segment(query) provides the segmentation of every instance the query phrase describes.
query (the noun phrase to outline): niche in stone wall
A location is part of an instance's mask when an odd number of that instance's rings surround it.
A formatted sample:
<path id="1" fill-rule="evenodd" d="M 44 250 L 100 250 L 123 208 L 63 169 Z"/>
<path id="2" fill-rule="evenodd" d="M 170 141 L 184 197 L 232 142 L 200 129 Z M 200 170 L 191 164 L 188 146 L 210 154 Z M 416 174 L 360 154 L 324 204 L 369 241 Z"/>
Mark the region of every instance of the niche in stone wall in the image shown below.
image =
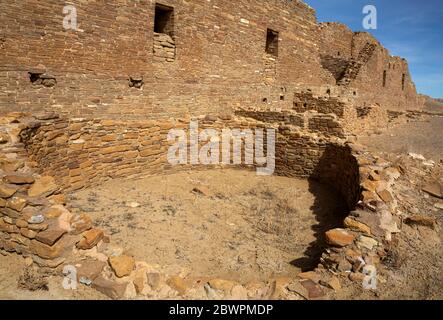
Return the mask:
<path id="1" fill-rule="evenodd" d="M 174 8 L 160 4 L 156 4 L 155 7 L 154 30 L 154 47 L 153 45 L 154 61 L 157 62 L 171 62 L 175 61 L 176 47 L 174 37 Z"/>
<path id="2" fill-rule="evenodd" d="M 269 29 L 267 29 L 266 46 L 266 53 L 271 55 L 275 57 L 278 57 L 278 45 L 279 33 L 276 31 Z"/>
<path id="3" fill-rule="evenodd" d="M 134 88 L 140 89 L 142 88 L 144 83 L 143 81 L 143 77 L 141 76 L 130 76 L 129 79 L 129 87 Z"/>
<path id="4" fill-rule="evenodd" d="M 382 82 L 383 87 L 386 87 L 387 71 L 385 69 L 383 72 L 383 84 Z"/>
<path id="5" fill-rule="evenodd" d="M 34 85 L 40 85 L 46 87 L 53 87 L 55 86 L 57 82 L 55 78 L 55 77 L 44 74 L 43 73 L 29 72 L 30 82 Z"/>
<path id="6" fill-rule="evenodd" d="M 403 72 L 402 77 L 402 90 L 405 90 L 405 80 L 406 76 Z"/>

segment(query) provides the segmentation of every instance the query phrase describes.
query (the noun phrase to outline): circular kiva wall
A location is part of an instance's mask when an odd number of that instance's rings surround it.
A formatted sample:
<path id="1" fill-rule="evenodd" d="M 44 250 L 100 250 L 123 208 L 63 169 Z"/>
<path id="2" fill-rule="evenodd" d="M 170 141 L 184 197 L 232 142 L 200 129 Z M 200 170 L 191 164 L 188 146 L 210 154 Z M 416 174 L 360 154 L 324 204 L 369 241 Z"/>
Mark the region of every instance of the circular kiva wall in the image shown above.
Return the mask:
<path id="1" fill-rule="evenodd" d="M 160 121 L 129 121 L 107 120 L 65 119 L 55 119 L 37 122 L 21 134 L 30 158 L 38 163 L 42 174 L 54 176 L 67 192 L 98 184 L 104 181 L 119 177 L 131 177 L 147 175 L 156 175 L 180 170 L 201 169 L 215 166 L 192 165 L 188 155 L 187 164 L 171 165 L 168 161 L 168 148 L 178 140 L 168 141 L 168 134 L 171 129 L 182 129 L 189 137 L 190 127 L 190 120 Z M 354 208 L 359 198 L 359 174 L 357 160 L 352 154 L 352 150 L 342 139 L 321 136 L 302 131 L 298 127 L 261 122 L 250 118 L 230 118 L 226 119 L 203 117 L 193 120 L 198 126 L 200 132 L 205 129 L 215 129 L 220 135 L 223 129 L 253 130 L 275 128 L 275 174 L 291 177 L 312 178 L 335 188 L 344 198 L 350 209 Z M 200 142 L 200 148 L 208 142 Z M 242 154 L 242 159 L 245 160 L 245 150 Z M 266 133 L 263 141 L 266 146 Z M 254 165 L 244 166 L 253 169 Z M 220 149 L 222 144 L 220 139 Z M 232 153 L 232 143 L 230 147 Z"/>
<path id="2" fill-rule="evenodd" d="M 0 127 L 2 136 L 0 199 L 0 250 L 18 253 L 33 259 L 34 263 L 42 267 L 61 268 L 68 263 L 82 267 L 82 262 L 73 261 L 78 254 L 90 255 L 99 243 L 113 241 L 100 230 L 94 227 L 91 219 L 85 214 L 72 214 L 63 206 L 66 202 L 63 193 L 102 183 L 113 178 L 157 175 L 191 169 L 202 169 L 215 166 L 187 165 L 172 166 L 167 160 L 167 152 L 172 142 L 168 142 L 167 135 L 171 129 L 189 129 L 190 119 L 168 121 L 127 121 L 88 119 L 61 119 L 53 115 L 40 116 L 36 118 L 22 114 L 15 114 L 2 118 Z M 396 203 L 390 187 L 400 173 L 387 162 L 372 156 L 365 151 L 348 144 L 342 139 L 310 132 L 291 125 L 274 123 L 266 123 L 242 117 L 224 118 L 200 117 L 198 124 L 201 129 L 217 129 L 232 128 L 245 129 L 276 128 L 275 161 L 275 174 L 291 177 L 312 178 L 330 186 L 341 194 L 351 212 L 344 222 L 345 229 L 336 229 L 326 232 L 326 242 L 336 249 L 326 251 L 321 258 L 321 265 L 337 274 L 353 275 L 354 279 L 363 279 L 362 269 L 353 270 L 353 263 L 380 261 L 383 251 L 382 241 L 389 240 L 391 233 L 397 230 L 391 213 L 395 211 Z M 146 269 L 141 280 L 137 277 L 146 264 L 113 252 L 110 256 L 95 251 L 94 262 L 101 264 L 92 278 L 92 286 L 113 298 L 133 297 L 140 291 L 139 285 L 146 282 Z M 277 298 L 281 282 L 270 280 L 268 290 L 260 297 L 248 294 L 243 298 Z M 186 297 L 186 287 L 180 275 L 168 278 L 168 285 L 180 295 Z M 304 284 L 316 295 L 319 282 Z M 111 277 L 103 268 L 109 264 L 115 273 Z M 119 266 L 129 266 L 129 273 L 121 273 Z M 246 291 L 235 286 L 236 293 Z M 230 292 L 220 297 L 228 297 L 234 293 Z M 326 268 L 319 268 L 315 272 L 320 273 Z"/>

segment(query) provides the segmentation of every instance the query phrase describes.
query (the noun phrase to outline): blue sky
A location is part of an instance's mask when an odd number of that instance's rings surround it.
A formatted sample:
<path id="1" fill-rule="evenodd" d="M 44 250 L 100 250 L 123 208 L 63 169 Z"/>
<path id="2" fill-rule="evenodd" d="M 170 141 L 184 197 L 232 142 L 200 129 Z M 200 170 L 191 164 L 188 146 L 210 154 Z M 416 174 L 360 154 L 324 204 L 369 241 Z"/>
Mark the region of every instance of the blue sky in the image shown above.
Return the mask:
<path id="1" fill-rule="evenodd" d="M 443 1 L 438 0 L 322 0 L 303 0 L 316 10 L 319 22 L 336 21 L 344 23 L 355 31 L 370 31 L 392 54 L 407 58 L 413 79 L 419 92 L 438 98 L 443 98 Z M 376 5 L 378 17 L 378 30 L 363 30 L 362 22 L 364 17 L 362 10 L 365 5 Z"/>

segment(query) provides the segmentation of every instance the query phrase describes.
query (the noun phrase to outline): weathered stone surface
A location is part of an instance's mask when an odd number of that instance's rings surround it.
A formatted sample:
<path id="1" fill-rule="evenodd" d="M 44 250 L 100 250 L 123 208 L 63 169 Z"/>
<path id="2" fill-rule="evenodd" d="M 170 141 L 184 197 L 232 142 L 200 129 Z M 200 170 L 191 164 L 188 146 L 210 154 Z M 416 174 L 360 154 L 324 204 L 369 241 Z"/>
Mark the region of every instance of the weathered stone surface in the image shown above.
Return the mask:
<path id="1" fill-rule="evenodd" d="M 317 299 L 323 297 L 325 294 L 321 286 L 311 280 L 305 280 L 301 281 L 302 286 L 306 288 L 308 292 L 308 295 L 309 299 Z"/>
<path id="2" fill-rule="evenodd" d="M 0 181 L 0 197 L 3 198 L 8 198 L 15 194 L 15 193 L 18 189 L 18 187 L 14 185 L 2 183 Z"/>
<path id="3" fill-rule="evenodd" d="M 58 258 L 51 260 L 43 259 L 38 256 L 34 255 L 32 257 L 33 262 L 35 262 L 38 266 L 46 268 L 56 268 L 65 262 L 67 260 L 64 258 Z"/>
<path id="4" fill-rule="evenodd" d="M 88 260 L 82 261 L 77 265 L 76 264 L 77 270 L 77 277 L 78 281 L 83 277 L 90 280 L 94 281 L 100 274 L 103 270 L 106 265 L 106 263 L 101 261 L 89 259 Z"/>
<path id="5" fill-rule="evenodd" d="M 42 213 L 45 217 L 49 219 L 53 218 L 57 218 L 65 211 L 56 206 L 52 206 L 54 207 L 50 207 L 43 210 Z M 84 231 L 86 231 L 85 229 Z"/>
<path id="6" fill-rule="evenodd" d="M 335 276 L 334 275 L 327 283 L 328 287 L 329 287 L 335 291 L 340 291 L 342 287 L 341 288 L 340 280 Z"/>
<path id="7" fill-rule="evenodd" d="M 4 221 L 4 218 L 0 218 L 0 230 L 1 232 L 12 233 L 18 233 L 19 231 L 19 229 L 14 225 L 9 224 Z"/>
<path id="8" fill-rule="evenodd" d="M 8 134 L 3 132 L 0 132 L 0 144 L 5 144 L 9 142 L 10 140 L 10 138 Z"/>
<path id="9" fill-rule="evenodd" d="M 32 239 L 34 239 L 36 237 L 37 233 L 36 231 L 31 230 L 27 228 L 21 228 L 20 230 L 20 234 L 27 238 Z"/>
<path id="10" fill-rule="evenodd" d="M 15 196 L 7 200 L 6 207 L 14 210 L 20 212 L 23 210 L 27 203 L 27 200 L 23 197 L 19 196 Z"/>
<path id="11" fill-rule="evenodd" d="M 35 180 L 32 175 L 28 174 L 20 173 L 16 173 L 12 174 L 9 174 L 3 177 L 3 179 L 6 183 L 15 184 L 30 184 L 34 182 Z"/>
<path id="12" fill-rule="evenodd" d="M 387 190 L 386 189 L 377 192 L 378 196 L 386 203 L 390 203 L 394 201 L 395 200 L 391 193 Z"/>
<path id="13" fill-rule="evenodd" d="M 51 246 L 66 233 L 66 232 L 67 231 L 57 227 L 52 227 L 38 233 L 35 238 L 39 241 L 50 246 Z"/>
<path id="14" fill-rule="evenodd" d="M 271 300 L 276 300 L 282 298 L 285 292 L 286 288 L 293 280 L 292 278 L 288 277 L 280 277 L 273 280 L 272 281 L 270 285 L 268 298 Z"/>
<path id="15" fill-rule="evenodd" d="M 326 234 L 326 239 L 327 243 L 334 246 L 343 247 L 347 246 L 353 243 L 355 236 L 343 229 L 332 229 L 334 230 L 327 231 Z"/>
<path id="16" fill-rule="evenodd" d="M 369 235 L 371 234 L 371 230 L 370 227 L 362 223 L 355 220 L 350 217 L 346 217 L 344 221 L 344 226 L 352 230 L 360 231 Z"/>
<path id="17" fill-rule="evenodd" d="M 36 197 L 44 195 L 49 195 L 55 192 L 58 188 L 54 178 L 50 176 L 44 176 L 42 177 L 37 179 L 35 182 L 28 191 L 28 195 L 31 197 Z"/>
<path id="18" fill-rule="evenodd" d="M 70 222 L 71 224 L 71 234 L 80 234 L 92 228 L 92 219 L 87 214 L 83 213 L 82 213 L 72 217 Z"/>
<path id="19" fill-rule="evenodd" d="M 360 248 L 364 248 L 369 250 L 373 250 L 375 247 L 379 245 L 378 241 L 373 238 L 361 235 L 358 239 L 357 242 L 357 246 Z"/>
<path id="20" fill-rule="evenodd" d="M 13 219 L 19 219 L 21 217 L 21 213 L 17 211 L 10 208 L 6 208 L 6 207 L 4 208 L 0 208 L 0 213 L 4 215 Z"/>
<path id="21" fill-rule="evenodd" d="M 101 276 L 99 276 L 93 281 L 92 286 L 93 288 L 104 294 L 112 299 L 123 299 L 128 284 L 126 283 L 118 283 L 114 281 L 108 280 Z"/>
<path id="22" fill-rule="evenodd" d="M 442 199 L 443 199 L 443 185 L 439 182 L 432 182 L 434 183 L 429 183 L 422 188 L 423 191 L 431 195 L 432 196 Z"/>
<path id="23" fill-rule="evenodd" d="M 229 293 L 236 284 L 235 282 L 221 279 L 213 279 L 208 282 L 211 287 L 212 288 L 216 290 L 224 291 Z"/>
<path id="24" fill-rule="evenodd" d="M 232 289 L 228 297 L 228 299 L 233 300 L 247 300 L 248 298 L 248 292 L 245 287 L 244 287 L 240 285 L 235 285 Z"/>
<path id="25" fill-rule="evenodd" d="M 30 246 L 30 250 L 41 258 L 46 259 L 54 259 L 60 257 L 65 249 L 67 248 L 68 243 L 62 239 L 54 244 L 53 246 L 49 246 L 34 239 L 33 241 L 32 239 Z"/>
<path id="26" fill-rule="evenodd" d="M 311 280 L 317 283 L 320 281 L 321 277 L 319 274 L 314 271 L 309 271 L 307 272 L 299 273 L 298 276 L 301 279 L 307 280 Z"/>
<path id="27" fill-rule="evenodd" d="M 177 291 L 180 295 L 184 295 L 186 292 L 188 288 L 188 287 L 184 279 L 178 276 L 172 276 L 167 280 L 167 284 L 172 288 Z"/>
<path id="28" fill-rule="evenodd" d="M 421 215 L 413 215 L 409 217 L 408 216 L 405 220 L 405 223 L 409 225 L 416 225 L 423 226 L 431 228 L 434 228 L 436 224 L 436 219 L 433 217 Z"/>
<path id="29" fill-rule="evenodd" d="M 149 272 L 151 273 L 147 273 L 147 281 L 150 287 L 154 290 L 160 289 L 159 288 L 160 286 L 162 281 L 162 277 L 161 274 L 157 273 L 155 273 Z"/>
<path id="30" fill-rule="evenodd" d="M 78 248 L 82 250 L 86 250 L 90 249 L 96 245 L 103 238 L 104 234 L 102 230 L 98 229 L 92 229 L 83 233 L 83 239 L 78 243 L 77 244 L 77 248 Z"/>
<path id="31" fill-rule="evenodd" d="M 123 255 L 121 256 L 113 256 L 109 257 L 109 263 L 110 265 L 117 277 L 121 278 L 130 275 L 134 269 L 135 265 L 135 261 L 133 257 Z"/>

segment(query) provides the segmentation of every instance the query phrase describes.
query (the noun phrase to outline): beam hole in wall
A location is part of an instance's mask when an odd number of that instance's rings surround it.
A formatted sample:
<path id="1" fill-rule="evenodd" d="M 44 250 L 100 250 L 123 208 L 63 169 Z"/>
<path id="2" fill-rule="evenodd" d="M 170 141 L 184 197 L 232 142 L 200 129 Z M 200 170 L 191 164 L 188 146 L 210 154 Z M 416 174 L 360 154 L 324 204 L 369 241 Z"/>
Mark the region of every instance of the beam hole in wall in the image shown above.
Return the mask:
<path id="1" fill-rule="evenodd" d="M 134 88 L 140 89 L 144 86 L 143 77 L 136 76 L 134 77 L 130 76 L 129 79 L 129 87 Z"/>
<path id="2" fill-rule="evenodd" d="M 279 33 L 276 31 L 269 29 L 267 29 L 266 46 L 266 53 L 276 57 L 278 57 L 278 45 Z"/>
<path id="3" fill-rule="evenodd" d="M 56 77 L 49 76 L 42 73 L 30 72 L 29 71 L 30 82 L 34 85 L 41 85 L 45 87 L 53 87 L 55 86 L 57 82 L 55 78 Z"/>

